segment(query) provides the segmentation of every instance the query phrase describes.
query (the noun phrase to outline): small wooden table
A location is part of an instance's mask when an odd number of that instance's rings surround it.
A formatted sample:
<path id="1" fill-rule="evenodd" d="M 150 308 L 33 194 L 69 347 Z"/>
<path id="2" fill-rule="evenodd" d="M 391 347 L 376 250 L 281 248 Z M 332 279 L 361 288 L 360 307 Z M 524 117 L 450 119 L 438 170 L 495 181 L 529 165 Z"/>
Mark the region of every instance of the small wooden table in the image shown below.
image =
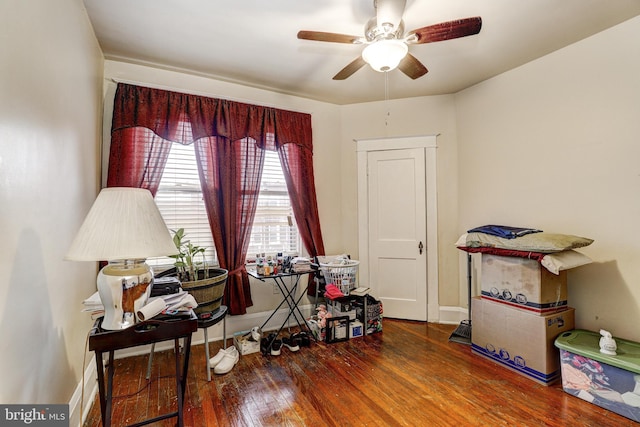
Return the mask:
<path id="1" fill-rule="evenodd" d="M 104 427 L 111 426 L 112 396 L 114 369 L 114 351 L 121 349 L 171 340 L 175 341 L 176 382 L 178 411 L 169 413 L 131 425 L 132 426 L 141 426 L 172 417 L 178 417 L 178 426 L 183 426 L 183 409 L 192 333 L 196 331 L 198 327 L 197 317 L 192 312 L 190 317 L 173 317 L 169 316 L 157 317 L 122 330 L 105 330 L 101 328 L 102 318 L 97 319 L 89 335 L 89 350 L 95 352 L 102 423 Z M 108 363 L 106 391 L 105 384 L 103 357 L 103 352 L 108 352 L 109 356 Z M 179 341 L 180 337 L 184 339 L 184 358 L 182 368 L 180 364 L 180 350 Z"/>

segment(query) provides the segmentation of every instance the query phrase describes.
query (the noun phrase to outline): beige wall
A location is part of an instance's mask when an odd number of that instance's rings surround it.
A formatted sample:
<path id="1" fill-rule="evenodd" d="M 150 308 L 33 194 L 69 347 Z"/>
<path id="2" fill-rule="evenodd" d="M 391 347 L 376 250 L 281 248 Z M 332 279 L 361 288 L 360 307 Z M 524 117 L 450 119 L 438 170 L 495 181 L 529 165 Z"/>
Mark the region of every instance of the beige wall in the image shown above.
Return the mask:
<path id="1" fill-rule="evenodd" d="M 89 317 L 81 312 L 81 301 L 95 291 L 96 267 L 95 263 L 75 263 L 63 261 L 63 257 L 98 191 L 98 176 L 103 58 L 80 0 L 3 0 L 0 4 L 0 140 L 0 222 L 2 233 L 0 241 L 0 397 L 1 403 L 68 403 L 81 379 L 86 336 L 91 324 Z"/>
<path id="2" fill-rule="evenodd" d="M 109 140 L 108 134 L 111 124 L 111 115 L 116 84 L 113 80 L 183 92 L 228 99 L 312 114 L 314 153 L 314 168 L 319 210 L 324 241 L 327 252 L 342 252 L 344 244 L 342 240 L 342 222 L 340 206 L 341 186 L 342 179 L 339 167 L 335 165 L 340 163 L 340 127 L 336 124 L 340 122 L 339 108 L 335 105 L 219 81 L 190 74 L 107 60 L 105 64 L 106 91 L 105 112 L 105 141 Z M 251 288 L 254 305 L 247 310 L 249 314 L 272 310 L 280 301 L 278 294 L 274 292 L 273 285 L 251 280 Z"/>
<path id="3" fill-rule="evenodd" d="M 487 223 L 499 223 L 540 228 L 546 231 L 578 235 L 596 239 L 593 244 L 581 251 L 593 258 L 594 264 L 568 271 L 569 303 L 576 308 L 576 326 L 592 330 L 608 329 L 615 335 L 640 342 L 640 247 L 636 235 L 640 213 L 640 146 L 638 139 L 640 132 L 640 17 L 634 19 L 457 94 L 455 98 L 457 111 L 460 197 L 458 232 Z"/>

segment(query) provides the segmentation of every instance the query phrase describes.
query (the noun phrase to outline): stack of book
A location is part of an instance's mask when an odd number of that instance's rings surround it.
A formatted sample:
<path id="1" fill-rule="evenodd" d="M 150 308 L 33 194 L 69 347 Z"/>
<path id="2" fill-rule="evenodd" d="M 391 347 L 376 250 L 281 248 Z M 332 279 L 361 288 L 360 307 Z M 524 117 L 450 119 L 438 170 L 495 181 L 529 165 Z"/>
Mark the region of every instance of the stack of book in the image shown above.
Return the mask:
<path id="1" fill-rule="evenodd" d="M 83 308 L 82 312 L 88 312 L 91 314 L 91 318 L 95 319 L 104 315 L 104 307 L 99 296 L 98 292 L 96 292 L 88 298 L 83 301 Z"/>

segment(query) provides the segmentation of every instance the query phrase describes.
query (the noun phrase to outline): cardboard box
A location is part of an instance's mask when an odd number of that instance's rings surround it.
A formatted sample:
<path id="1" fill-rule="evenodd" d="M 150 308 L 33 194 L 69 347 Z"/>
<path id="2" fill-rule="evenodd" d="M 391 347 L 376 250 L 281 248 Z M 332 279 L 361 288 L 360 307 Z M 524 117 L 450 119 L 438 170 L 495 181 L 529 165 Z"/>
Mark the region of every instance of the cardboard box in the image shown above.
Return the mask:
<path id="1" fill-rule="evenodd" d="M 617 347 L 615 356 L 601 353 L 599 347 L 600 335 L 594 332 L 582 330 L 574 330 L 562 334 L 556 339 L 555 344 L 560 350 L 563 388 L 565 392 L 619 414 L 640 423 L 640 343 L 615 338 Z"/>
<path id="2" fill-rule="evenodd" d="M 260 343 L 256 341 L 250 340 L 251 336 L 250 331 L 241 331 L 233 334 L 233 340 L 234 344 L 238 351 L 242 355 L 246 355 L 260 351 Z"/>
<path id="3" fill-rule="evenodd" d="M 544 385 L 550 385 L 561 378 L 560 363 L 558 350 L 554 345 L 554 341 L 560 334 L 574 328 L 574 318 L 575 312 L 573 308 L 542 316 L 534 314 L 476 296 L 472 301 L 472 353 L 478 354 Z"/>
<path id="4" fill-rule="evenodd" d="M 559 275 L 555 275 L 542 266 L 538 261 L 525 258 L 482 254 L 481 271 L 481 297 L 488 299 L 540 315 L 555 312 L 560 308 L 567 308 L 567 271 L 561 271 Z"/>

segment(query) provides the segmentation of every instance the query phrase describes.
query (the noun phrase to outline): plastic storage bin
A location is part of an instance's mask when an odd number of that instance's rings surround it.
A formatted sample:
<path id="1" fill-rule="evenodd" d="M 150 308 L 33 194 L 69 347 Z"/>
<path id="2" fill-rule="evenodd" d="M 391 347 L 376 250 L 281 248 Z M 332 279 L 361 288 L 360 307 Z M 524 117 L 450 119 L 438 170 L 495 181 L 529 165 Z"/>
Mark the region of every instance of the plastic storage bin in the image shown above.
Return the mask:
<path id="1" fill-rule="evenodd" d="M 612 411 L 640 423 L 640 343 L 615 338 L 617 345 L 617 355 L 613 356 L 601 353 L 599 345 L 600 335 L 594 332 L 583 330 L 572 330 L 559 335 L 554 345 L 560 349 L 562 382 L 564 391 L 596 405 Z"/>

